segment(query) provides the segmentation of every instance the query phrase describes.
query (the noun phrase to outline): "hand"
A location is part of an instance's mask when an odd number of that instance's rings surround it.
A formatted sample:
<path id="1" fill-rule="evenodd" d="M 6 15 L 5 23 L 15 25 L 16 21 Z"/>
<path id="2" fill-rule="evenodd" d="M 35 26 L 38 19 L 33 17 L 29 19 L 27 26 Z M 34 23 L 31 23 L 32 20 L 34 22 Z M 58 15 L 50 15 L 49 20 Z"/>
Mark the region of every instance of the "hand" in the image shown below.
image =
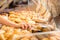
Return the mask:
<path id="1" fill-rule="evenodd" d="M 19 23 L 19 27 L 21 27 L 23 29 L 31 29 L 31 25 L 28 24 L 24 22 L 20 24 Z"/>

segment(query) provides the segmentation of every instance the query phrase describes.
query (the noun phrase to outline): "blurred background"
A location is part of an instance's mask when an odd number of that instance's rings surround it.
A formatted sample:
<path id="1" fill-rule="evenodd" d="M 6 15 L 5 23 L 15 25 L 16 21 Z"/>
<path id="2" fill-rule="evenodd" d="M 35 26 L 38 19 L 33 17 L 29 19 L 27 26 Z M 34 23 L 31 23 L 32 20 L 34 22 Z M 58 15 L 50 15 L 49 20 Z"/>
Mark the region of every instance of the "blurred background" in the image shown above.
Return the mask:
<path id="1" fill-rule="evenodd" d="M 57 25 L 60 25 L 60 15 L 59 17 L 60 13 L 60 0 L 0 0 L 0 12 L 6 11 L 5 10 L 5 9 L 9 9 L 8 10 L 16 8 L 14 7 L 19 7 L 21 5 L 31 5 L 32 3 L 32 1 L 40 1 L 52 14 L 56 21 Z"/>

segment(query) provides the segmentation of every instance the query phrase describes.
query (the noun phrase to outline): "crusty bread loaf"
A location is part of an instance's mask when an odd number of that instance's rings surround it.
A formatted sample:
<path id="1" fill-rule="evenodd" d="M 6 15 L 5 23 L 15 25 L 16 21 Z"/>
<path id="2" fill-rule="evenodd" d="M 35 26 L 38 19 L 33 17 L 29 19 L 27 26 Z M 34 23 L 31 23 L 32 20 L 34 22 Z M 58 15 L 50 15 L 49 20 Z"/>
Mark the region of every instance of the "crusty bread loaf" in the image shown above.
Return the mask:
<path id="1" fill-rule="evenodd" d="M 60 13 L 60 1 L 58 0 L 47 0 L 47 4 L 48 10 L 52 13 L 53 17 L 55 17 L 59 15 Z"/>
<path id="2" fill-rule="evenodd" d="M 52 13 L 53 17 L 55 17 L 59 15 L 60 13 L 60 0 L 41 0 L 41 2 L 46 8 L 47 9 Z"/>

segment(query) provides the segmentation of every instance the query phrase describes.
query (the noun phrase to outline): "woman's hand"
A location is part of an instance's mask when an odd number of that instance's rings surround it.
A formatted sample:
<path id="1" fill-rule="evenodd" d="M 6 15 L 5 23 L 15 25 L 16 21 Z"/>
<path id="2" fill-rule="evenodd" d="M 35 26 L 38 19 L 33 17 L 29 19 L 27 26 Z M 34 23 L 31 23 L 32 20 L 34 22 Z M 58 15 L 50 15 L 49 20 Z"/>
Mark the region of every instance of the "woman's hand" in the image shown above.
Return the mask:
<path id="1" fill-rule="evenodd" d="M 31 29 L 31 25 L 28 24 L 24 22 L 20 23 L 19 25 L 17 25 L 23 29 L 29 29 L 27 30 Z"/>
<path id="2" fill-rule="evenodd" d="M 31 27 L 32 26 L 24 22 L 22 22 L 19 24 L 17 24 L 7 19 L 0 15 L 0 24 L 9 25 L 7 26 L 14 27 L 19 28 L 19 27 L 23 29 L 30 29 Z"/>

